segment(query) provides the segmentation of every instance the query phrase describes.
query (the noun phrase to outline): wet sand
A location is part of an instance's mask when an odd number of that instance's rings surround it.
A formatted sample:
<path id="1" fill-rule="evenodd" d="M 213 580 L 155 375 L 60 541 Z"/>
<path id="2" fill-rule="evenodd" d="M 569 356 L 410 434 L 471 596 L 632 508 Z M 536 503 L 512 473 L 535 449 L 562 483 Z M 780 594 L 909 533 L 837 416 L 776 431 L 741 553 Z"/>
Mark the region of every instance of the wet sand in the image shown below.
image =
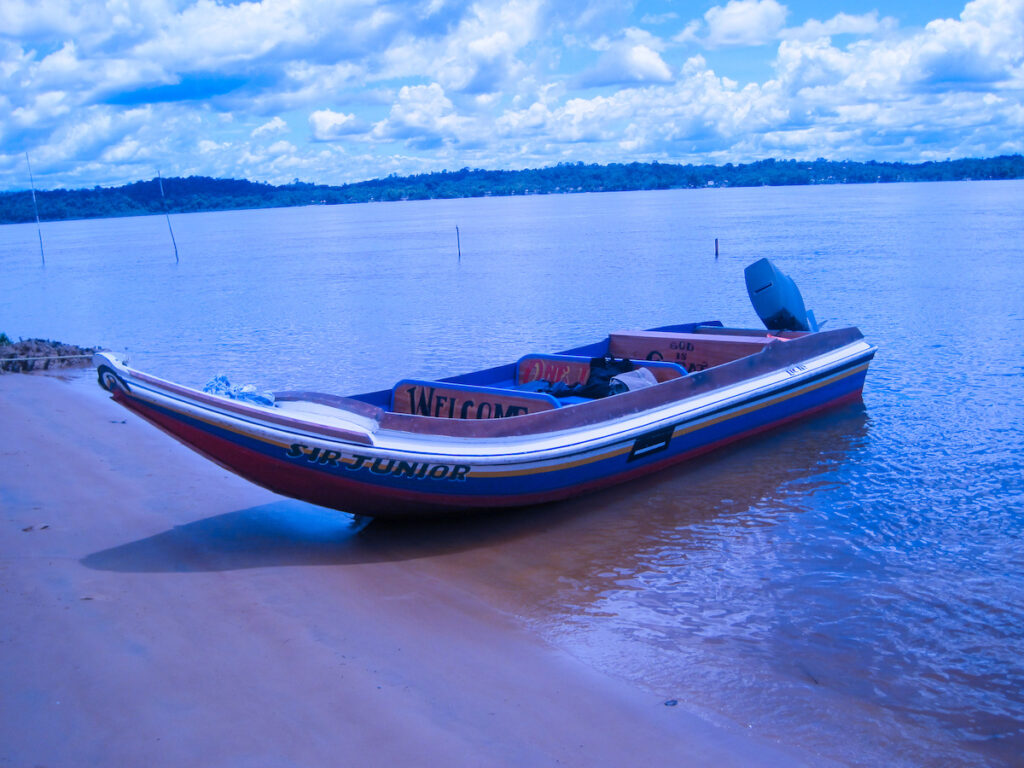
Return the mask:
<path id="1" fill-rule="evenodd" d="M 0 374 L 0 753 L 0 765 L 299 766 L 451 765 L 461 766 L 822 765 L 825 761 L 684 706 L 665 706 L 665 696 L 600 672 L 543 642 L 529 627 L 528 606 L 494 598 L 516 586 L 516 566 L 545 535 L 542 515 L 478 523 L 381 527 L 284 499 L 233 476 L 191 452 L 106 398 L 89 372 L 71 377 Z"/>

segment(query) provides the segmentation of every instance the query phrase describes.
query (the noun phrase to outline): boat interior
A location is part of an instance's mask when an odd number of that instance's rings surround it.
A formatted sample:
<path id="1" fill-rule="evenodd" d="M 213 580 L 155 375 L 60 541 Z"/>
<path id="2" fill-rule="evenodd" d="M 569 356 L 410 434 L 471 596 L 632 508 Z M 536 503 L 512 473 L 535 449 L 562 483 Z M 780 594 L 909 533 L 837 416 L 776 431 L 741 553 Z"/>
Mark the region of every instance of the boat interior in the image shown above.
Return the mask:
<path id="1" fill-rule="evenodd" d="M 766 331 L 724 328 L 719 322 L 711 322 L 613 333 L 600 342 L 556 353 L 529 353 L 512 364 L 438 380 L 402 379 L 393 388 L 352 397 L 393 413 L 449 419 L 483 419 L 504 418 L 560 408 L 679 378 L 760 352 L 767 344 L 808 335 L 806 331 Z"/>

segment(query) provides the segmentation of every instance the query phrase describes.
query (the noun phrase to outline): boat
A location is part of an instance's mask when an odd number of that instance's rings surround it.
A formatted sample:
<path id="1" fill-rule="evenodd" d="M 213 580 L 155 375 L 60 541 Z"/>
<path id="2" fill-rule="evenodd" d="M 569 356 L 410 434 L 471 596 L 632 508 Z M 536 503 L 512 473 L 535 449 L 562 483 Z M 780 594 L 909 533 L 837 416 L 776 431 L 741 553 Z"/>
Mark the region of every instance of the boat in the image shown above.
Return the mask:
<path id="1" fill-rule="evenodd" d="M 459 514 L 557 501 L 647 475 L 734 442 L 861 397 L 867 370 L 876 350 L 855 327 L 823 331 L 805 308 L 794 282 L 764 258 L 745 268 L 747 291 L 765 328 L 734 328 L 710 321 L 613 332 L 599 341 L 558 352 L 528 352 L 513 363 L 437 380 L 404 379 L 383 390 L 345 396 L 303 391 L 277 392 L 263 402 L 194 389 L 136 370 L 109 351 L 94 356 L 100 383 L 115 401 L 219 465 L 276 493 L 346 512 L 380 518 Z"/>

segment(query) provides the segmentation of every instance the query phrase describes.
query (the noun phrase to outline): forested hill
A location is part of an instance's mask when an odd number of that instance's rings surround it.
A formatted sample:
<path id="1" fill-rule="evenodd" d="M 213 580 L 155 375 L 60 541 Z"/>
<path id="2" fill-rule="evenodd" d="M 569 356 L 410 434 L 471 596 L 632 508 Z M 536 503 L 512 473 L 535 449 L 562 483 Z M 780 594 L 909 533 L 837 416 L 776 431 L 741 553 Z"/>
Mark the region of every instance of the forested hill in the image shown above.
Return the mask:
<path id="1" fill-rule="evenodd" d="M 197 177 L 163 179 L 164 199 L 156 179 L 110 188 L 41 190 L 36 193 L 40 220 L 49 221 L 73 219 L 252 208 L 445 198 L 685 188 L 1012 179 L 1024 179 L 1024 156 L 1016 155 L 983 159 L 968 159 L 916 164 L 868 162 L 798 161 L 765 160 L 749 164 L 716 166 L 645 163 L 599 165 L 567 162 L 553 167 L 513 171 L 493 171 L 474 169 L 386 178 L 338 186 L 317 185 L 298 182 L 280 186 L 248 181 Z M 0 224 L 24 222 L 35 220 L 30 190 L 0 193 Z"/>

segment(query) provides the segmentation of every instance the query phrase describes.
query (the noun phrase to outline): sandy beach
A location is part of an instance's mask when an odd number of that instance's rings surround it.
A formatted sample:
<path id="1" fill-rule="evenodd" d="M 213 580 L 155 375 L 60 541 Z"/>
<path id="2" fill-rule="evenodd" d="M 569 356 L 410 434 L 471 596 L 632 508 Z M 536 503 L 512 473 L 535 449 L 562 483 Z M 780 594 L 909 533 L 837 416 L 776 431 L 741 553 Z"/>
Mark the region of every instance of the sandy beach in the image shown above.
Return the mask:
<path id="1" fill-rule="evenodd" d="M 666 707 L 666 695 L 604 674 L 548 644 L 530 630 L 528 596 L 519 604 L 495 597 L 515 589 L 518 565 L 536 570 L 544 528 L 537 516 L 490 523 L 423 525 L 381 528 L 276 496 L 226 473 L 113 403 L 85 371 L 69 376 L 0 374 L 0 686 L 0 766 L 332 766 L 447 765 L 463 766 L 822 765 L 825 761 L 700 712 L 699 703 Z"/>

